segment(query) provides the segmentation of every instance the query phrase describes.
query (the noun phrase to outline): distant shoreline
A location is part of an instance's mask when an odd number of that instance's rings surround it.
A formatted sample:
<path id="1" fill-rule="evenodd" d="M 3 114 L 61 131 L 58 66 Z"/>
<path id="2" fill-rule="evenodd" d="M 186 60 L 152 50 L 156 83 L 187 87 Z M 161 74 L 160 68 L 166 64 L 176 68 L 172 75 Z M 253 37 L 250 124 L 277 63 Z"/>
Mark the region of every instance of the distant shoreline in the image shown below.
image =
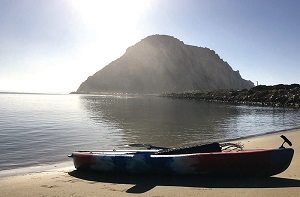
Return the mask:
<path id="1" fill-rule="evenodd" d="M 67 95 L 69 94 L 57 93 L 39 93 L 25 92 L 12 92 L 0 91 L 0 94 L 19 94 L 26 95 L 24 94 L 33 95 Z"/>

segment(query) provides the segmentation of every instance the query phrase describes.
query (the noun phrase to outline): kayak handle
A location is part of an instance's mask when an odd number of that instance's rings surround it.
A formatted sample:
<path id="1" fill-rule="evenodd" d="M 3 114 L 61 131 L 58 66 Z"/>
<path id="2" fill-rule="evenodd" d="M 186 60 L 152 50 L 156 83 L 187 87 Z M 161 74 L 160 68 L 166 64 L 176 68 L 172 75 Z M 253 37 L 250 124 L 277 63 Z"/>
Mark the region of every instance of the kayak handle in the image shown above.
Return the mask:
<path id="1" fill-rule="evenodd" d="M 286 148 L 282 145 L 284 145 L 284 143 L 286 143 L 290 146 L 292 146 L 292 144 L 290 140 L 286 137 L 283 135 L 279 136 L 284 140 L 281 146 L 279 147 L 282 148 Z"/>

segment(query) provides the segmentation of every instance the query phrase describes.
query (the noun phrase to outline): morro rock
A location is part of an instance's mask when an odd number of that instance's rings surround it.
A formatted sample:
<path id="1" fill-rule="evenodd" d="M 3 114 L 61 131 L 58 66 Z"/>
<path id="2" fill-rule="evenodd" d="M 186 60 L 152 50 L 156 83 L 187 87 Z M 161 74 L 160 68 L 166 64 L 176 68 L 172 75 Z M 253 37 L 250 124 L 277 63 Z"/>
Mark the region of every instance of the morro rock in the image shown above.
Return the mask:
<path id="1" fill-rule="evenodd" d="M 82 83 L 76 93 L 92 93 L 107 92 L 130 93 L 152 93 L 175 92 L 182 92 L 195 90 L 204 92 L 222 89 L 230 89 L 235 90 L 244 89 L 248 89 L 254 86 L 253 82 L 242 79 L 238 71 L 234 71 L 227 62 L 223 61 L 214 51 L 207 48 L 198 47 L 184 44 L 183 42 L 173 37 L 165 35 L 153 35 L 145 38 L 133 46 L 129 47 L 126 51 L 124 55 L 109 64 Z"/>

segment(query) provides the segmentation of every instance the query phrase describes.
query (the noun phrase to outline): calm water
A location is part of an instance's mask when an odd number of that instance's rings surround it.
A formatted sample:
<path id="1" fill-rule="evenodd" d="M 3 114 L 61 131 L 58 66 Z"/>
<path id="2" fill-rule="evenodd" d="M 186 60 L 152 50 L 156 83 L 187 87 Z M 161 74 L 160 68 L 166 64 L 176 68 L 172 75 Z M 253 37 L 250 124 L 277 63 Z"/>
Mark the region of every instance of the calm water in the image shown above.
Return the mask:
<path id="1" fill-rule="evenodd" d="M 177 146 L 229 139 L 296 127 L 300 127 L 300 111 L 289 109 L 279 109 L 207 103 L 187 100 L 178 100 L 149 96 L 123 96 L 105 95 L 101 96 L 83 95 L 41 95 L 19 94 L 0 94 L 0 170 L 43 164 L 54 163 L 67 160 L 66 155 L 75 150 L 92 149 L 107 149 L 119 147 L 129 143 L 150 143 L 165 146 Z"/>

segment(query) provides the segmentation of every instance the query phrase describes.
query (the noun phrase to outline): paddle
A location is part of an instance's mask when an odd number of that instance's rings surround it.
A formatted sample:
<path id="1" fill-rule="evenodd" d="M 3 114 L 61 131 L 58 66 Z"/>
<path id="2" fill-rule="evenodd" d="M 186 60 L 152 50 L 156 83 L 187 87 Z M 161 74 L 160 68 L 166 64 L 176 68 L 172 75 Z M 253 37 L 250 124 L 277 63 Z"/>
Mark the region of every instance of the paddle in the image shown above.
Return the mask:
<path id="1" fill-rule="evenodd" d="M 128 144 L 124 146 L 135 147 L 143 147 L 147 149 L 161 149 L 166 150 L 164 149 L 169 149 L 171 148 L 164 147 L 156 146 L 149 144 Z"/>

